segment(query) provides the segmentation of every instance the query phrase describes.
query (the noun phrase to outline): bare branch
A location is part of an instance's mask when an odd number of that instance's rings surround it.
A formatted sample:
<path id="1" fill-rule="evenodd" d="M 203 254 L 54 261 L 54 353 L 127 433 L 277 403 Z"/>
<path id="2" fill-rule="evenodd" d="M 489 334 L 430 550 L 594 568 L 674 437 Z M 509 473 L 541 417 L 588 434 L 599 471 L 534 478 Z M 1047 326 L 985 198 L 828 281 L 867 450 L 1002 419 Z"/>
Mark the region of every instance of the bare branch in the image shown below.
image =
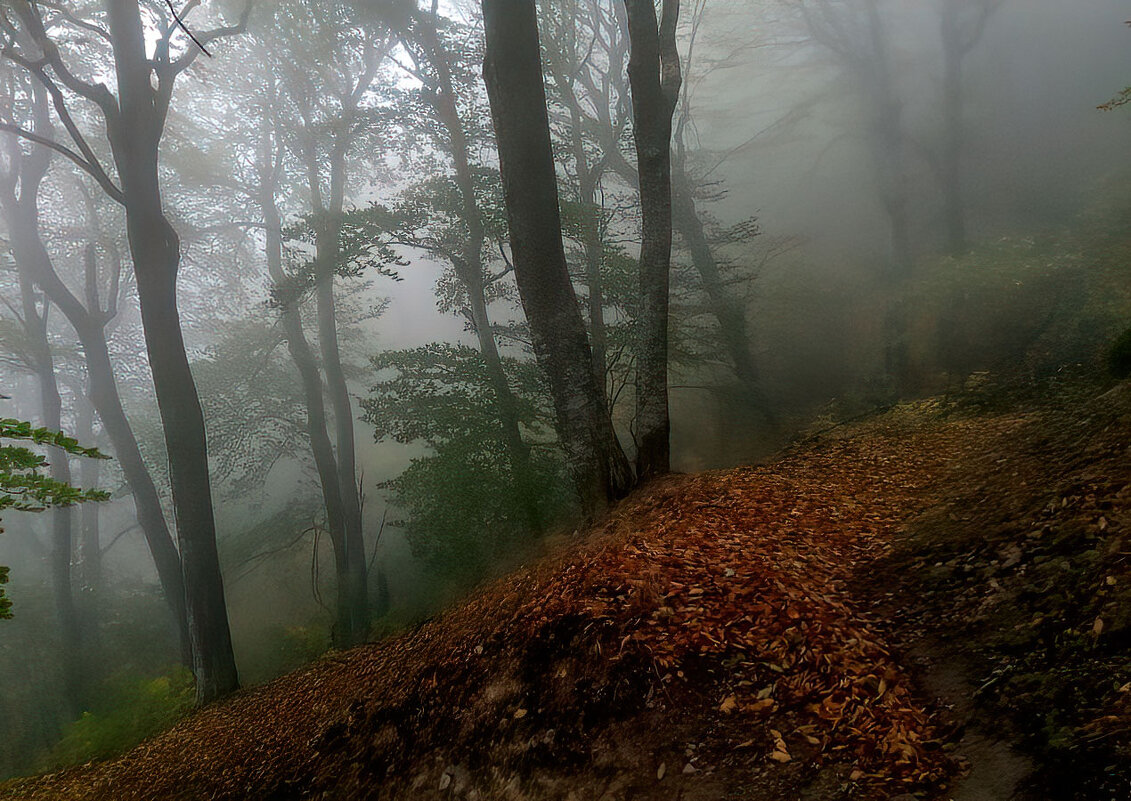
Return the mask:
<path id="1" fill-rule="evenodd" d="M 77 152 L 49 138 L 41 136 L 16 125 L 0 122 L 0 130 L 11 134 L 48 148 L 64 156 L 96 180 L 112 199 L 119 203 L 124 205 L 124 195 L 100 167 L 87 161 Z"/>

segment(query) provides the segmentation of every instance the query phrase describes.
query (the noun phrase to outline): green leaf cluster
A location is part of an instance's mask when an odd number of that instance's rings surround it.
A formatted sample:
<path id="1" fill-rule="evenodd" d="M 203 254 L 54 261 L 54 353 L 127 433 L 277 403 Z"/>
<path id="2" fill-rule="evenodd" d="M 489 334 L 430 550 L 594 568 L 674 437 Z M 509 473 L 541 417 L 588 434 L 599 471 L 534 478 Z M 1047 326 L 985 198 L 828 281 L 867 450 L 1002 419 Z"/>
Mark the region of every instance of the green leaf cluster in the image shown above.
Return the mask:
<path id="1" fill-rule="evenodd" d="M 0 421 L 0 511 L 10 508 L 20 511 L 39 512 L 52 507 L 67 506 L 90 501 L 109 500 L 109 494 L 99 490 L 80 489 L 54 479 L 42 471 L 49 466 L 45 456 L 22 445 L 7 444 L 5 440 L 58 448 L 68 454 L 88 458 L 105 459 L 109 458 L 96 449 L 83 447 L 74 439 L 61 432 L 41 427 L 37 428 L 25 421 L 5 418 Z M 0 565 L 0 619 L 11 618 L 11 603 L 4 593 L 3 584 L 8 582 L 9 568 Z"/>
<path id="2" fill-rule="evenodd" d="M 552 410 L 543 374 L 533 361 L 505 357 L 504 365 L 518 408 L 518 416 L 525 443 L 530 447 L 530 475 L 520 488 L 514 478 L 487 366 L 476 349 L 457 344 L 433 343 L 421 347 L 383 353 L 371 359 L 379 378 L 363 402 L 364 419 L 376 427 L 375 438 L 426 445 L 428 454 L 414 459 L 406 470 L 383 486 L 391 492 L 393 504 L 406 515 L 401 525 L 416 555 L 441 578 L 474 582 L 531 537 L 528 512 L 532 506 L 544 522 L 559 519 L 570 511 L 572 502 L 552 426 Z"/>

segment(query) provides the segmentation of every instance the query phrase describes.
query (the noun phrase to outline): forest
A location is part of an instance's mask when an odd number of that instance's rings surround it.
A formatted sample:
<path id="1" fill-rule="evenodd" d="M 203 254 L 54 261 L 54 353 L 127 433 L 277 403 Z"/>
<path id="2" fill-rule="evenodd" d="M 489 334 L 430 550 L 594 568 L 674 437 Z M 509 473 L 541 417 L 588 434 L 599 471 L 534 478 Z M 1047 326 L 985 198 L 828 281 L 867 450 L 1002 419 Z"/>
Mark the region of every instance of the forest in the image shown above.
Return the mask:
<path id="1" fill-rule="evenodd" d="M 0 799 L 419 799 L 1113 801 L 1131 798 L 1131 89 L 1131 12 L 1110 0 L 0 0 Z"/>

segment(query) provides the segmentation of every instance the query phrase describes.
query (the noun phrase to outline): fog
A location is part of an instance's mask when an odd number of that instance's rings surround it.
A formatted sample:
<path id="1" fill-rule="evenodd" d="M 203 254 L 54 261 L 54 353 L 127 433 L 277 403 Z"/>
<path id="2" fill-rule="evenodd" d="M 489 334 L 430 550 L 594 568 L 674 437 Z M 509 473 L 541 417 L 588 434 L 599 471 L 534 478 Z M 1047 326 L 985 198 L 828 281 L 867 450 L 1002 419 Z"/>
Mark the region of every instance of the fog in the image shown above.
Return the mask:
<path id="1" fill-rule="evenodd" d="M 2 0 L 0 39 L 0 417 L 61 431 L 110 458 L 101 461 L 33 442 L 52 477 L 110 498 L 42 512 L 4 508 L 0 563 L 10 568 L 11 619 L 0 623 L 0 779 L 114 754 L 194 705 L 270 679 L 326 653 L 407 630 L 458 600 L 473 587 L 566 542 L 636 480 L 581 479 L 586 448 L 571 441 L 567 376 L 551 353 L 575 328 L 545 328 L 523 309 L 567 308 L 593 361 L 583 364 L 622 463 L 649 477 L 654 413 L 636 387 L 656 370 L 649 342 L 665 329 L 660 380 L 669 388 L 671 470 L 686 472 L 756 463 L 816 430 L 884 408 L 994 380 L 1028 383 L 1071 368 L 1097 369 L 1110 343 L 1131 321 L 1126 265 L 1131 174 L 1128 109 L 1099 110 L 1131 80 L 1131 40 L 1126 3 L 1115 0 L 683 0 L 677 40 L 684 82 L 675 107 L 667 227 L 672 236 L 670 320 L 655 315 L 638 277 L 650 214 L 630 173 L 639 172 L 620 0 L 540 3 L 544 74 L 561 212 L 564 251 L 576 303 L 554 307 L 528 293 L 550 269 L 511 237 L 521 176 L 498 152 L 495 129 L 506 85 L 483 85 L 484 26 L 478 3 L 404 0 L 260 0 L 41 2 Z M 946 13 L 956 13 L 963 52 L 950 78 L 940 32 Z"/>

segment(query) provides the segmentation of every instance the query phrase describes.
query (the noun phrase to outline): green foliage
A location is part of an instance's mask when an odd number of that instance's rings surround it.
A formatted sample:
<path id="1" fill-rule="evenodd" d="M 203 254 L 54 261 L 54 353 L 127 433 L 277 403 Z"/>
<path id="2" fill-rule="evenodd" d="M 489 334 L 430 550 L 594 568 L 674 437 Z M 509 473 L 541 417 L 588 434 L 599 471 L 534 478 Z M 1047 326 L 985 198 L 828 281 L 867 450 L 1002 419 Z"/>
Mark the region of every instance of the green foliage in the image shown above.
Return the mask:
<path id="1" fill-rule="evenodd" d="M 20 511 L 39 512 L 51 507 L 68 506 L 84 502 L 109 500 L 109 494 L 101 491 L 79 489 L 58 481 L 43 472 L 48 463 L 45 456 L 21 445 L 2 444 L 5 439 L 58 448 L 69 454 L 89 458 L 105 459 L 109 458 L 95 449 L 80 446 L 78 441 L 60 432 L 44 428 L 35 428 L 29 422 L 6 418 L 0 420 L 0 511 L 10 508 Z M 6 597 L 3 586 L 8 580 L 9 569 L 0 565 L 0 619 L 11 618 L 11 601 Z"/>
<path id="2" fill-rule="evenodd" d="M 108 500 L 108 493 L 92 490 L 82 490 L 54 480 L 41 471 L 48 463 L 43 455 L 22 446 L 4 444 L 0 446 L 0 509 L 13 508 L 17 510 L 37 512 L 56 506 L 66 506 L 89 501 Z M 72 455 L 102 459 L 108 458 L 95 449 L 81 447 L 77 441 L 63 433 L 43 428 L 33 428 L 30 423 L 11 419 L 0 419 L 0 440 L 15 440 L 56 447 Z"/>
<path id="3" fill-rule="evenodd" d="M 1128 328 L 1113 342 L 1107 353 L 1106 364 L 1109 373 L 1113 378 L 1124 379 L 1131 376 L 1131 328 Z"/>
<path id="4" fill-rule="evenodd" d="M 476 349 L 436 342 L 422 347 L 383 353 L 371 360 L 380 377 L 369 398 L 363 400 L 364 418 L 376 427 L 375 438 L 427 445 L 430 454 L 414 459 L 407 470 L 383 486 L 391 491 L 393 503 L 407 514 L 402 523 L 415 553 L 438 574 L 457 580 L 475 580 L 530 536 L 525 510 L 532 503 L 544 521 L 565 515 L 572 501 L 551 427 L 552 413 L 543 374 L 531 360 L 504 359 L 526 442 L 531 446 L 532 476 L 528 476 L 529 497 L 515 486 L 487 368 Z"/>
<path id="5" fill-rule="evenodd" d="M 106 681 L 93 708 L 66 726 L 61 739 L 52 750 L 49 761 L 55 766 L 80 764 L 93 759 L 104 759 L 121 753 L 174 724 L 194 708 L 195 692 L 192 674 L 187 668 L 178 667 L 156 677 L 142 678 L 129 674 L 120 674 Z"/>

